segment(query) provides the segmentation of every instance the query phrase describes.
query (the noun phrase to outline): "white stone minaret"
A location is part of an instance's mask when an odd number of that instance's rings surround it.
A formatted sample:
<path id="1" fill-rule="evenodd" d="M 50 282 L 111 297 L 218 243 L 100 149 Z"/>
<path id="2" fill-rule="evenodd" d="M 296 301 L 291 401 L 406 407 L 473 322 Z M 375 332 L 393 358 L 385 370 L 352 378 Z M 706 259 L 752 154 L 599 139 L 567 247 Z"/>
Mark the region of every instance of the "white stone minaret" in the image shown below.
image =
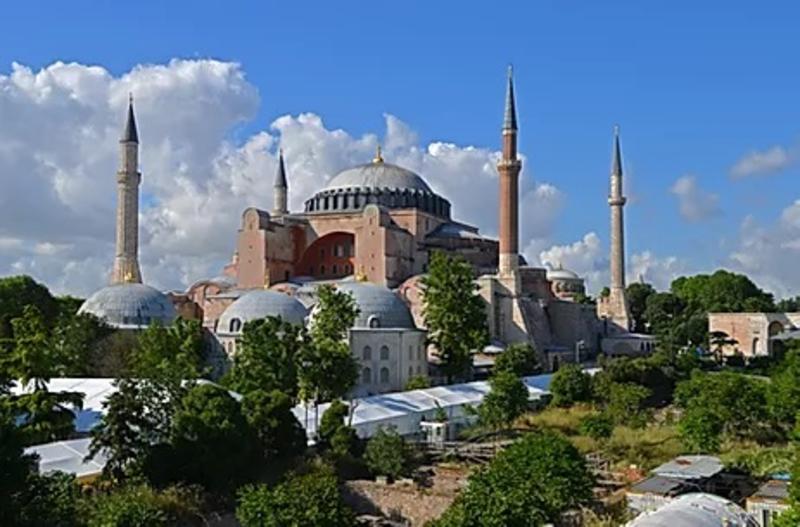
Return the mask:
<path id="1" fill-rule="evenodd" d="M 601 300 L 598 306 L 600 316 L 610 320 L 619 328 L 626 331 L 630 329 L 630 314 L 625 291 L 624 217 L 623 209 L 626 202 L 622 189 L 623 177 L 622 162 L 619 135 L 619 126 L 614 129 L 614 141 L 610 179 L 610 188 L 608 201 L 610 208 L 610 285 L 609 297 Z"/>
<path id="2" fill-rule="evenodd" d="M 116 240 L 116 250 L 111 282 L 115 284 L 124 283 L 142 283 L 141 274 L 138 259 L 138 222 L 139 188 L 141 176 L 138 170 L 138 153 L 139 141 L 133 106 L 133 99 L 131 95 L 128 110 L 127 121 L 120 142 L 120 167 L 117 173 L 118 192 L 117 197 Z"/>
<path id="3" fill-rule="evenodd" d="M 279 152 L 278 168 L 276 173 L 273 192 L 273 209 L 272 214 L 275 216 L 282 216 L 288 213 L 288 187 L 282 148 Z"/>

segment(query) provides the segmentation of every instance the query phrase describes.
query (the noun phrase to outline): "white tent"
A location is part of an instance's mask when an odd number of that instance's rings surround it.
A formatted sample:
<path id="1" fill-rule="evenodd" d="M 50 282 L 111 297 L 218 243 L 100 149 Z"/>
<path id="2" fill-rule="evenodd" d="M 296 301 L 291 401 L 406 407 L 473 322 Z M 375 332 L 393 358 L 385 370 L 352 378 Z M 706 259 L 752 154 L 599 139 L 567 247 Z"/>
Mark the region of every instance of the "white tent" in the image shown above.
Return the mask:
<path id="1" fill-rule="evenodd" d="M 700 493 L 691 493 L 679 497 L 654 511 L 643 513 L 635 519 L 627 524 L 626 527 L 758 527 L 756 521 L 740 507 L 732 502 L 715 495 Z"/>
<path id="2" fill-rule="evenodd" d="M 76 478 L 83 479 L 94 477 L 101 473 L 106 462 L 106 457 L 100 452 L 89 460 L 84 459 L 89 455 L 90 437 L 72 440 L 54 442 L 30 447 L 25 449 L 25 454 L 36 454 L 39 458 L 39 473 L 58 471 L 75 474 Z"/>

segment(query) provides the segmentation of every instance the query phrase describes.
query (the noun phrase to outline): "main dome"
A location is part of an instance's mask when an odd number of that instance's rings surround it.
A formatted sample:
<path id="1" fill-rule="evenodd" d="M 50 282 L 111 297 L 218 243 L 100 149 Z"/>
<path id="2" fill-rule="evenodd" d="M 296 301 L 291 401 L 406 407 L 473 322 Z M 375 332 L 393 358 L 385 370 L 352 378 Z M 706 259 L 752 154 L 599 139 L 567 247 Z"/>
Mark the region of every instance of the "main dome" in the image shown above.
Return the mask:
<path id="1" fill-rule="evenodd" d="M 353 188 L 388 189 L 401 190 L 406 189 L 424 192 L 433 193 L 422 177 L 415 173 L 399 166 L 383 162 L 374 162 L 343 170 L 333 177 L 323 190 L 332 190 Z"/>
<path id="2" fill-rule="evenodd" d="M 446 219 L 450 218 L 450 203 L 445 199 L 435 194 L 422 177 L 414 172 L 399 166 L 385 162 L 378 156 L 373 162 L 346 169 L 335 175 L 326 186 L 305 202 L 305 212 L 310 213 L 351 213 L 362 210 L 367 205 L 374 204 L 390 209 L 417 209 Z"/>
<path id="3" fill-rule="evenodd" d="M 89 297 L 79 309 L 79 313 L 89 313 L 105 321 L 108 325 L 120 329 L 141 329 L 155 322 L 167 325 L 172 323 L 177 316 L 176 310 L 167 296 L 152 287 L 137 283 L 124 283 L 109 286 L 99 290 Z"/>

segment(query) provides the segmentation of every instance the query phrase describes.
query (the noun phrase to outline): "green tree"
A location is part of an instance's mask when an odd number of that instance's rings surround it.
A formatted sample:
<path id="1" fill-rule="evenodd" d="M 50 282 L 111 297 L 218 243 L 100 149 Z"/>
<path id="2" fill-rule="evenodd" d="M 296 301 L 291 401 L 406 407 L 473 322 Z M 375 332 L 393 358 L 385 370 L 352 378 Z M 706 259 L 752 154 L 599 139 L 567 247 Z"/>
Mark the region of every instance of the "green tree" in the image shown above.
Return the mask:
<path id="1" fill-rule="evenodd" d="M 198 321 L 187 321 L 178 319 L 169 326 L 164 326 L 156 323 L 149 326 L 139 336 L 138 345 L 130 355 L 130 369 L 136 377 L 182 380 L 195 379 L 203 374 L 203 349 L 202 330 Z"/>
<path id="2" fill-rule="evenodd" d="M 633 320 L 633 331 L 640 333 L 647 333 L 648 329 L 648 321 L 645 315 L 647 304 L 647 299 L 656 292 L 652 285 L 647 283 L 636 282 L 627 286 L 626 291 L 626 297 L 628 301 L 631 316 Z"/>
<path id="3" fill-rule="evenodd" d="M 254 390 L 245 394 L 242 403 L 242 411 L 249 425 L 257 434 L 265 462 L 275 462 L 292 458 L 304 452 L 307 444 L 306 433 L 292 412 L 292 399 L 284 393 L 277 390 L 269 392 L 262 390 Z"/>
<path id="4" fill-rule="evenodd" d="M 488 343 L 488 330 L 486 324 L 486 310 L 484 302 L 477 292 L 478 286 L 474 281 L 472 267 L 462 258 L 449 256 L 441 252 L 434 252 L 431 256 L 428 274 L 422 279 L 423 313 L 429 341 L 434 345 L 443 371 L 451 383 L 455 379 L 466 378 L 471 370 L 473 352 L 480 350 Z"/>
<path id="5" fill-rule="evenodd" d="M 650 390 L 637 384 L 631 383 L 612 383 L 610 391 L 610 395 L 606 409 L 606 413 L 611 420 L 617 424 L 628 425 L 637 428 L 645 427 L 650 417 L 645 407 L 645 401 L 650 394 Z"/>
<path id="6" fill-rule="evenodd" d="M 536 352 L 532 345 L 525 343 L 516 343 L 509 346 L 496 358 L 494 366 L 494 371 L 510 371 L 519 377 L 532 375 L 539 371 L 539 364 Z"/>
<path id="7" fill-rule="evenodd" d="M 40 310 L 31 304 L 23 308 L 21 316 L 11 321 L 14 337 L 14 345 L 8 361 L 8 370 L 28 391 L 21 395 L 4 398 L 1 404 L 10 412 L 22 421 L 21 429 L 25 437 L 26 444 L 42 443 L 66 438 L 74 432 L 74 414 L 70 407 L 80 409 L 82 405 L 83 395 L 76 392 L 47 392 L 47 384 L 51 377 L 59 375 L 63 370 L 63 366 L 69 359 L 61 355 L 59 349 L 53 345 L 49 329 Z"/>
<path id="8" fill-rule="evenodd" d="M 760 289 L 746 276 L 723 270 L 719 270 L 710 275 L 699 274 L 691 277 L 681 277 L 672 282 L 671 291 L 689 305 L 697 306 L 705 312 L 738 312 L 742 311 L 771 312 L 775 309 L 773 296 Z"/>
<path id="9" fill-rule="evenodd" d="M 694 372 L 691 378 L 678 384 L 675 394 L 675 402 L 683 411 L 679 427 L 687 446 L 706 451 L 708 447 L 719 443 L 724 436 L 736 439 L 749 439 L 759 441 L 775 439 L 776 430 L 768 415 L 766 400 L 767 383 L 761 379 L 730 372 L 710 373 Z"/>
<path id="10" fill-rule="evenodd" d="M 343 397 L 355 386 L 358 378 L 358 366 L 351 353 L 347 339 L 349 329 L 353 327 L 359 311 L 354 299 L 349 293 L 337 290 L 327 284 L 318 289 L 318 302 L 314 309 L 309 331 L 311 338 L 311 345 L 304 347 L 298 358 L 298 383 L 300 399 L 305 402 L 313 402 L 316 413 L 319 403 Z"/>
<path id="11" fill-rule="evenodd" d="M 410 451 L 404 440 L 394 428 L 381 427 L 367 442 L 364 458 L 369 469 L 374 475 L 385 476 L 393 480 L 407 474 L 410 462 Z"/>
<path id="12" fill-rule="evenodd" d="M 508 370 L 499 370 L 489 379 L 490 391 L 485 397 L 478 411 L 481 423 L 496 430 L 500 430 L 510 427 L 515 420 L 524 413 L 528 406 L 528 390 L 516 374 Z"/>
<path id="13" fill-rule="evenodd" d="M 490 464 L 471 476 L 466 487 L 442 517 L 433 523 L 433 527 L 532 527 L 558 521 L 561 512 L 589 502 L 592 498 L 593 478 L 582 455 L 566 438 L 553 432 L 544 431 L 528 434 L 499 454 Z"/>
<path id="14" fill-rule="evenodd" d="M 783 313 L 796 312 L 800 311 L 800 296 L 796 296 L 794 297 L 782 299 L 776 303 L 776 311 Z"/>
<path id="15" fill-rule="evenodd" d="M 79 377 L 90 376 L 94 371 L 92 362 L 95 349 L 102 341 L 112 334 L 113 330 L 101 320 L 90 314 L 76 314 L 62 313 L 56 326 L 52 331 L 51 342 L 55 353 L 61 360 L 59 375 Z"/>
<path id="16" fill-rule="evenodd" d="M 771 381 L 767 389 L 767 402 L 769 410 L 777 425 L 783 429 L 786 434 L 796 426 L 796 417 L 800 409 L 800 349 L 790 349 L 770 377 Z"/>
<path id="17" fill-rule="evenodd" d="M 345 421 L 349 414 L 349 406 L 342 401 L 338 399 L 332 401 L 322 417 L 318 431 L 318 442 L 322 445 L 329 445 L 332 438 L 338 429 L 346 425 Z"/>
<path id="18" fill-rule="evenodd" d="M 24 444 L 23 437 L 15 423 L 12 415 L 3 412 L 0 407 L 0 525 L 14 525 L 18 518 L 21 511 L 21 503 L 26 492 L 28 479 L 36 469 L 36 457 L 24 455 Z"/>
<path id="19" fill-rule="evenodd" d="M 329 467 L 319 467 L 306 474 L 290 476 L 286 481 L 272 488 L 265 485 L 249 485 L 240 490 L 236 516 L 242 527 L 347 527 L 355 525 L 353 513 L 343 501 L 335 474 Z"/>
<path id="20" fill-rule="evenodd" d="M 254 465 L 254 460 L 258 460 L 258 450 L 255 436 L 242 413 L 240 404 L 225 390 L 215 385 L 203 384 L 194 387 L 184 396 L 173 418 L 170 441 L 176 462 L 179 481 L 200 485 L 212 491 L 230 491 L 251 476 Z"/>
<path id="21" fill-rule="evenodd" d="M 21 527 L 76 527 L 84 524 L 81 517 L 81 492 L 73 474 L 55 472 L 43 475 L 31 474 L 28 479 L 25 498 L 17 525 Z"/>
<path id="22" fill-rule="evenodd" d="M 246 393 L 256 390 L 279 390 L 293 398 L 298 394 L 298 363 L 305 354 L 304 348 L 311 345 L 304 327 L 283 321 L 280 317 L 269 317 L 248 322 L 244 325 L 242 337 L 237 347 L 232 366 L 225 380 L 225 384 L 239 393 Z"/>
<path id="23" fill-rule="evenodd" d="M 603 413 L 599 413 L 590 415 L 583 419 L 579 426 L 579 432 L 596 440 L 609 438 L 612 434 L 614 428 L 614 424 L 611 418 L 607 415 Z"/>
<path id="24" fill-rule="evenodd" d="M 553 374 L 550 384 L 550 390 L 552 397 L 551 402 L 553 405 L 563 407 L 570 406 L 578 402 L 586 402 L 592 399 L 592 380 L 590 375 L 583 371 L 579 365 L 567 364 Z"/>
<path id="25" fill-rule="evenodd" d="M 714 331 L 709 333 L 708 337 L 709 341 L 709 346 L 718 363 L 722 363 L 726 348 L 737 345 L 738 343 L 737 339 L 731 338 L 725 331 Z"/>
<path id="26" fill-rule="evenodd" d="M 45 320 L 55 321 L 59 311 L 59 304 L 46 287 L 38 283 L 29 276 L 22 275 L 0 278 L 0 339 L 13 339 L 13 331 L 11 325 L 13 319 L 21 317 L 26 306 L 34 306 L 42 313 Z"/>

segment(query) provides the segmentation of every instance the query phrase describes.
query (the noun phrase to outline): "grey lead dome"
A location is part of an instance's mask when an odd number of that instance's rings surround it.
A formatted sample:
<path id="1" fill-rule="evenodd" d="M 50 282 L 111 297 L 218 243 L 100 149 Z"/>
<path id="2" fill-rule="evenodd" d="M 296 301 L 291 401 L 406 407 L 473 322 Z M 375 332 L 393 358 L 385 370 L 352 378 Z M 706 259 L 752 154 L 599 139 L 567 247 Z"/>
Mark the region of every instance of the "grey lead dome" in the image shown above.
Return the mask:
<path id="1" fill-rule="evenodd" d="M 414 321 L 409 309 L 401 299 L 392 291 L 384 286 L 363 282 L 341 283 L 336 289 L 352 295 L 360 311 L 354 326 L 358 328 L 392 328 L 415 329 Z"/>
<path id="2" fill-rule="evenodd" d="M 96 292 L 87 299 L 79 309 L 79 313 L 88 313 L 104 320 L 108 325 L 120 329 L 142 329 L 156 322 L 166 325 L 170 324 L 176 319 L 177 314 L 173 305 L 167 296 L 152 287 L 137 283 L 123 283 L 108 286 Z"/>
<path id="3" fill-rule="evenodd" d="M 235 335 L 241 333 L 242 326 L 247 322 L 272 316 L 279 317 L 286 322 L 300 325 L 304 324 L 307 313 L 306 309 L 298 300 L 283 293 L 269 290 L 254 290 L 244 294 L 230 305 L 223 313 L 219 319 L 216 332 L 219 335 Z"/>
<path id="4" fill-rule="evenodd" d="M 418 174 L 399 166 L 383 162 L 379 163 L 373 162 L 344 170 L 335 176 L 323 190 L 332 190 L 350 188 L 391 189 L 400 190 L 406 189 L 420 191 L 428 193 L 433 193 L 427 183 Z"/>

